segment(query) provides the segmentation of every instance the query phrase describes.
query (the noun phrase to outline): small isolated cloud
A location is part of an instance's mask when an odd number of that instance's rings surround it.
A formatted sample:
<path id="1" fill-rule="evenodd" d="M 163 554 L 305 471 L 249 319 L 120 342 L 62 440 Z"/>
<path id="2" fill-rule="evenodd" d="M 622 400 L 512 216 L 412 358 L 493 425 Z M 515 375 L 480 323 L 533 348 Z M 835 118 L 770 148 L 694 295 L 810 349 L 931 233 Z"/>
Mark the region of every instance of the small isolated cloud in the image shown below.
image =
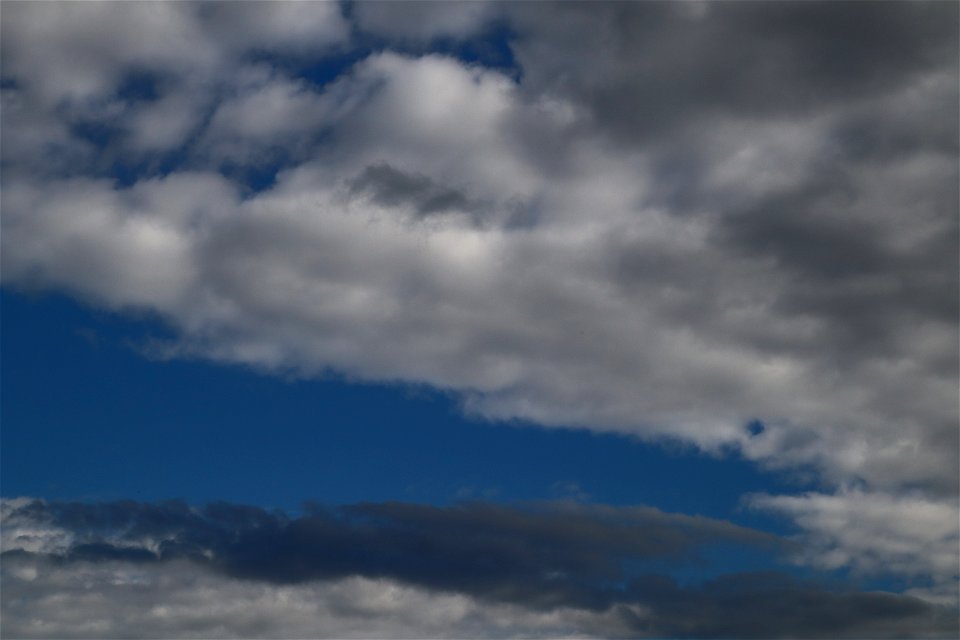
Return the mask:
<path id="1" fill-rule="evenodd" d="M 309 507 L 301 517 L 238 505 L 216 504 L 197 509 L 181 503 L 53 503 L 20 499 L 3 503 L 3 634 L 18 637 L 183 637 L 285 637 L 305 635 L 418 637 L 543 635 L 747 637 L 795 636 L 810 637 L 947 637 L 956 624 L 955 613 L 915 598 L 891 594 L 832 590 L 777 574 L 735 574 L 683 587 L 667 576 L 637 571 L 637 563 L 655 558 L 681 562 L 700 546 L 721 542 L 764 547 L 780 544 L 769 536 L 722 521 L 668 514 L 649 508 L 584 507 L 567 503 L 517 508 L 475 503 L 443 508 L 398 503 L 362 504 L 334 509 Z"/>

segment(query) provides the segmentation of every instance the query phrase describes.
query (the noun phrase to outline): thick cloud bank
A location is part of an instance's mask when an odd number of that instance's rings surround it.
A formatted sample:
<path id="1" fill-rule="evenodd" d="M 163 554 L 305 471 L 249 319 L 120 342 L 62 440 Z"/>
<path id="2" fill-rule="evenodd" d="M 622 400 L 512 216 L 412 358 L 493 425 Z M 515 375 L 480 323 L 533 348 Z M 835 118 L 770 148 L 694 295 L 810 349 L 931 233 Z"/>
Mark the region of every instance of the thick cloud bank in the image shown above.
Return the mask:
<path id="1" fill-rule="evenodd" d="M 460 395 L 467 411 L 490 418 L 623 432 L 651 439 L 681 439 L 715 454 L 740 454 L 770 468 L 814 474 L 822 492 L 755 502 L 795 518 L 839 564 L 926 576 L 949 588 L 957 580 L 958 352 L 958 10 L 954 3 L 530 3 L 451 6 L 411 5 L 402 19 L 391 4 L 228 3 L 6 3 L 3 10 L 2 278 L 7 287 L 65 290 L 110 310 L 148 310 L 167 321 L 179 337 L 154 349 L 159 355 L 209 358 L 274 371 L 431 385 Z M 495 46 L 508 45 L 512 69 L 466 61 L 455 43 Z M 901 510 L 934 515 L 937 531 L 893 523 Z M 829 516 L 849 496 L 864 496 L 865 508 L 845 510 L 843 527 Z"/>
<path id="2" fill-rule="evenodd" d="M 310 508 L 300 517 L 240 505 L 217 504 L 197 509 L 181 503 L 48 503 L 27 498 L 4 501 L 3 606 L 2 629 L 4 637 L 413 637 L 493 637 L 587 635 L 602 637 L 949 637 L 957 622 L 955 612 L 908 596 L 835 590 L 774 573 L 725 575 L 698 585 L 681 586 L 665 575 L 642 571 L 651 560 L 676 564 L 696 548 L 721 543 L 772 550 L 783 544 L 770 536 L 721 521 L 670 514 L 647 508 L 620 508 L 549 504 L 523 508 L 478 504 L 441 508 L 404 504 L 364 504 L 336 509 Z"/>

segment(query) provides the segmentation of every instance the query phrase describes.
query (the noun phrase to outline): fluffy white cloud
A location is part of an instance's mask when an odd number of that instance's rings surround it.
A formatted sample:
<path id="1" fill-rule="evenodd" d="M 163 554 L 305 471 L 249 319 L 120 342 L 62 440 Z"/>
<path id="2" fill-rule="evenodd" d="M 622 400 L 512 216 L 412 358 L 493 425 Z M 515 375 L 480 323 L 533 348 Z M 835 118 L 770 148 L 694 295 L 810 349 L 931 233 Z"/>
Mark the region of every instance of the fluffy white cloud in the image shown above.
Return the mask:
<path id="1" fill-rule="evenodd" d="M 811 493 L 795 496 L 756 495 L 749 499 L 750 506 L 785 514 L 804 530 L 800 552 L 802 561 L 824 568 L 852 567 L 861 572 L 871 574 L 886 573 L 914 578 L 931 578 L 945 591 L 935 594 L 948 604 L 957 602 L 957 581 L 960 577 L 960 561 L 957 556 L 960 545 L 960 522 L 957 517 L 957 504 L 954 498 L 933 500 L 922 495 L 893 496 L 848 489 L 833 495 Z M 918 591 L 922 596 L 933 597 L 932 593 Z"/>
<path id="2" fill-rule="evenodd" d="M 98 112 L 100 99 L 111 94 L 128 72 L 152 70 L 178 75 L 188 75 L 207 72 L 222 62 L 217 43 L 207 37 L 190 3 L 147 2 L 128 3 L 92 2 L 86 3 L 50 2 L 35 5 L 30 3 L 11 3 L 6 6 L 2 30 L 3 40 L 4 75 L 14 78 L 33 94 L 41 107 L 52 110 L 71 102 L 75 107 Z"/>
<path id="3" fill-rule="evenodd" d="M 5 219 L 4 230 L 18 247 L 4 254 L 4 277 L 38 285 L 64 285 L 107 306 L 115 308 L 131 307 L 152 308 L 183 305 L 193 278 L 192 245 L 210 223 L 235 205 L 232 188 L 217 174 L 181 174 L 139 183 L 129 190 L 115 191 L 110 181 L 82 179 L 42 183 L 19 181 L 4 190 L 4 206 L 21 213 Z"/>
<path id="4" fill-rule="evenodd" d="M 66 566 L 11 557 L 4 560 L 3 635 L 21 638 L 122 638 L 137 637 L 274 638 L 309 637 L 367 638 L 374 637 L 416 638 L 451 637 L 570 637 L 600 632 L 623 636 L 629 628 L 616 610 L 600 611 L 566 608 L 541 612 L 507 604 L 489 604 L 465 595 L 426 590 L 390 580 L 355 577 L 297 585 L 276 585 L 225 578 L 187 561 L 156 565 L 133 565 L 125 563 L 83 563 Z"/>
<path id="5" fill-rule="evenodd" d="M 228 91 L 233 78 L 244 75 L 243 66 L 251 56 L 277 54 L 301 57 L 333 51 L 348 41 L 349 27 L 336 2 L 148 2 L 84 2 L 12 3 L 7 6 L 2 30 L 4 74 L 15 86 L 5 90 L 5 111 L 13 95 L 18 97 L 14 106 L 29 111 L 33 123 L 56 113 L 56 125 L 89 125 L 119 128 L 124 135 L 122 151 L 129 154 L 169 151 L 190 143 L 189 136 L 197 132 L 222 91 Z M 28 139 L 19 144 L 23 124 L 17 114 L 4 115 L 6 129 L 13 129 L 13 148 L 4 151 L 4 157 L 47 151 L 46 164 L 56 162 L 60 149 L 30 147 Z M 138 81 L 160 95 L 151 100 L 122 94 Z M 5 146 L 10 142 L 4 133 Z"/>

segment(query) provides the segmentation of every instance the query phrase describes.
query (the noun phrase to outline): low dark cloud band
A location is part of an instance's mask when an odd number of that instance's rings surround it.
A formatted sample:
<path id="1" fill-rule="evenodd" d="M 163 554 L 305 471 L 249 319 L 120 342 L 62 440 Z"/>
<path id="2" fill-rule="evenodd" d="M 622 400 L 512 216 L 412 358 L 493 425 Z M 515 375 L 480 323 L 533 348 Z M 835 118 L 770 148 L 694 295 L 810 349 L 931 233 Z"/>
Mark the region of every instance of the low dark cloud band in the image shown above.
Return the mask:
<path id="1" fill-rule="evenodd" d="M 130 565 L 149 572 L 183 561 L 229 580 L 293 587 L 357 577 L 396 581 L 435 593 L 460 593 L 493 606 L 509 605 L 543 613 L 571 609 L 604 613 L 617 622 L 606 634 L 672 637 L 864 637 L 948 636 L 958 621 L 947 610 L 912 597 L 888 593 L 866 593 L 822 586 L 773 572 L 723 575 L 699 585 L 682 585 L 662 571 L 696 562 L 699 550 L 718 544 L 777 551 L 787 544 L 772 536 L 723 521 L 665 513 L 651 508 L 620 508 L 559 503 L 514 507 L 483 503 L 438 507 L 402 503 L 362 504 L 333 508 L 310 505 L 298 516 L 247 506 L 220 503 L 197 508 L 178 502 L 153 504 L 130 502 L 86 504 L 17 500 L 4 504 L 5 607 L 28 587 L 15 579 L 27 570 L 83 571 L 82 567 Z"/>

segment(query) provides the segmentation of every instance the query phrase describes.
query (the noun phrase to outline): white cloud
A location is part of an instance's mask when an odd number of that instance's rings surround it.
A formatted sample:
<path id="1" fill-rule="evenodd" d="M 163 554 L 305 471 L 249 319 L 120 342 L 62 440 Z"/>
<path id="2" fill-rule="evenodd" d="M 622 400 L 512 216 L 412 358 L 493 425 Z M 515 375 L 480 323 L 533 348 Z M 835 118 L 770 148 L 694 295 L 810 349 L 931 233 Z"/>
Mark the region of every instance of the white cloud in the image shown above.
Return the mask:
<path id="1" fill-rule="evenodd" d="M 426 590 L 390 580 L 355 577 L 285 586 L 225 578 L 186 561 L 161 564 L 87 563 L 63 565 L 10 557 L 4 561 L 3 633 L 5 637 L 34 638 L 121 637 L 289 638 L 318 636 L 345 638 L 395 637 L 581 637 L 592 628 L 621 636 L 628 628 L 625 621 L 619 621 L 617 612 L 563 608 L 540 612 L 506 604 L 489 604 L 465 595 Z"/>
<path id="2" fill-rule="evenodd" d="M 792 496 L 754 495 L 747 500 L 751 506 L 789 516 L 803 531 L 802 561 L 827 569 L 851 567 L 858 571 L 870 574 L 886 573 L 916 578 L 932 577 L 935 584 L 946 587 L 953 592 L 952 602 L 956 602 L 957 581 L 960 577 L 960 522 L 957 517 L 957 501 L 953 498 L 935 500 L 921 495 L 895 496 L 845 488 L 833 495 L 814 493 Z"/>
<path id="3" fill-rule="evenodd" d="M 220 63 L 221 55 L 215 42 L 206 37 L 190 3 L 145 2 L 119 4 L 107 2 L 51 2 L 34 4 L 13 2 L 4 9 L 3 34 L 4 73 L 21 79 L 45 109 L 54 109 L 67 100 L 83 104 L 113 91 L 127 70 L 159 70 L 176 74 L 192 74 L 208 70 Z"/>
<path id="4" fill-rule="evenodd" d="M 216 219 L 225 206 L 233 206 L 231 188 L 217 175 L 183 175 L 139 183 L 133 189 L 117 192 L 109 181 L 80 179 L 41 184 L 20 181 L 4 191 L 4 205 L 13 214 L 4 220 L 5 241 L 16 242 L 16 250 L 4 251 L 4 278 L 17 280 L 36 286 L 63 285 L 112 308 L 137 307 L 153 309 L 181 305 L 192 280 L 191 245 L 210 221 Z"/>

